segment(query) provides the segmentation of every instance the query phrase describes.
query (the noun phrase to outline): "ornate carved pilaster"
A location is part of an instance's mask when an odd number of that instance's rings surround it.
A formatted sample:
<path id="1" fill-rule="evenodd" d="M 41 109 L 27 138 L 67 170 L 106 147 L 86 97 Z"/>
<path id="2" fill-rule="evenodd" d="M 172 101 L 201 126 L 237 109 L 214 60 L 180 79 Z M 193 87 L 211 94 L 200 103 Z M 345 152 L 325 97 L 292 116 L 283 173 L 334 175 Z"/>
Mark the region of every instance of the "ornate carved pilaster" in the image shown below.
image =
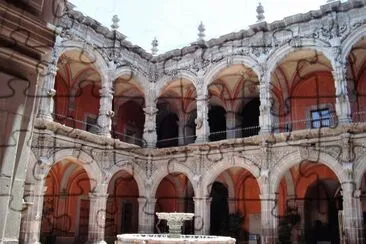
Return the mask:
<path id="1" fill-rule="evenodd" d="M 90 203 L 89 220 L 88 239 L 87 244 L 107 244 L 104 240 L 105 229 L 106 209 L 106 205 L 108 197 L 108 194 L 103 192 L 99 192 L 97 193 L 90 193 L 89 195 Z"/>
<path id="2" fill-rule="evenodd" d="M 353 182 L 342 183 L 343 207 L 343 231 L 344 235 L 343 238 L 345 243 L 349 243 L 353 244 L 364 243 L 363 228 L 363 217 L 360 198 L 360 194 L 361 194 L 360 190 L 356 190 L 355 187 L 356 184 Z"/>
<path id="3" fill-rule="evenodd" d="M 98 122 L 99 131 L 98 134 L 103 136 L 110 137 L 111 137 L 112 116 L 113 117 L 114 116 L 114 112 L 112 110 L 113 93 L 110 87 L 104 86 L 99 90 L 100 94 L 100 104 Z"/>
<path id="4" fill-rule="evenodd" d="M 269 244 L 276 243 L 277 229 L 277 221 L 278 223 L 277 216 L 276 195 L 268 192 L 260 195 L 261 203 L 261 215 L 262 237 L 262 243 Z"/>
<path id="5" fill-rule="evenodd" d="M 139 225 L 138 229 L 139 233 L 149 234 L 150 233 L 154 233 L 155 208 L 156 200 L 155 198 L 150 198 L 140 197 L 139 199 L 138 197 L 139 209 Z"/>
<path id="6" fill-rule="evenodd" d="M 148 148 L 155 148 L 156 146 L 157 141 L 156 122 L 156 117 L 158 110 L 155 105 L 156 104 L 152 104 L 143 109 L 145 113 L 145 120 L 143 136 L 144 142 Z"/>
<path id="7" fill-rule="evenodd" d="M 44 179 L 36 182 L 36 184 L 26 185 L 24 192 L 24 202 L 23 204 L 25 208 L 25 215 L 22 219 L 21 227 L 20 242 L 22 243 L 41 244 L 40 239 L 41 226 L 42 218 L 44 195 L 47 189 L 44 185 Z"/>
<path id="8" fill-rule="evenodd" d="M 208 122 L 208 99 L 206 95 L 201 94 L 197 96 L 197 117 L 195 121 L 196 127 L 196 143 L 204 143 L 208 141 L 208 137 L 210 132 L 210 130 Z"/>
<path id="9" fill-rule="evenodd" d="M 334 71 L 332 72 L 335 84 L 336 92 L 336 112 L 338 119 L 338 123 L 342 124 L 351 122 L 351 109 L 348 95 L 347 86 L 346 73 L 346 69 L 345 65 L 338 63 L 337 64 L 334 68 Z"/>
<path id="10" fill-rule="evenodd" d="M 43 85 L 40 91 L 40 103 L 37 117 L 40 118 L 50 121 L 53 121 L 53 117 L 52 114 L 54 111 L 54 101 L 53 97 L 56 95 L 56 91 L 54 88 L 55 83 L 55 79 L 57 72 L 57 66 L 55 63 L 51 63 L 47 68 L 46 72 L 43 78 Z"/>
<path id="11" fill-rule="evenodd" d="M 194 203 L 195 213 L 195 218 L 194 222 L 195 228 L 195 234 L 200 235 L 209 235 L 210 229 L 210 216 L 211 202 L 212 198 L 210 197 L 193 197 Z"/>
<path id="12" fill-rule="evenodd" d="M 271 105 L 272 107 L 271 98 L 270 83 L 269 79 L 263 78 L 259 86 L 260 96 L 260 115 L 259 119 L 260 131 L 261 134 L 270 133 L 272 132 L 272 122 L 273 120 L 271 112 Z"/>

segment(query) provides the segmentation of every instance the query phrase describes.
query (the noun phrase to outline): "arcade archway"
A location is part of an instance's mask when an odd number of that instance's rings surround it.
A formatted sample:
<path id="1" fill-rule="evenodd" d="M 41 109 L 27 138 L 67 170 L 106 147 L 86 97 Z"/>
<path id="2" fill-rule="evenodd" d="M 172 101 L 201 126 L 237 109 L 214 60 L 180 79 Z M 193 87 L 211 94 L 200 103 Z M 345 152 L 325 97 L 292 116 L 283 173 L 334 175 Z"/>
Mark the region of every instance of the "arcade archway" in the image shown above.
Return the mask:
<path id="1" fill-rule="evenodd" d="M 137 183 L 132 175 L 125 171 L 121 170 L 112 177 L 108 187 L 107 213 L 106 215 L 105 234 L 107 243 L 113 243 L 116 239 L 117 234 L 132 233 L 138 233 L 138 214 L 139 208 L 138 201 L 139 195 Z"/>
<path id="2" fill-rule="evenodd" d="M 47 188 L 44 197 L 41 230 L 41 239 L 42 243 L 60 243 L 71 244 L 77 242 L 86 242 L 88 237 L 89 213 L 89 195 L 91 188 L 91 182 L 85 170 L 75 163 L 68 159 L 64 159 L 53 166 L 50 171 L 46 179 L 45 184 Z"/>
<path id="3" fill-rule="evenodd" d="M 261 204 L 259 195 L 260 191 L 256 178 L 247 170 L 242 168 L 235 167 L 226 170 L 216 177 L 215 181 L 212 184 L 210 193 L 211 201 L 210 234 L 215 235 L 228 235 L 237 239 L 238 242 L 245 242 L 249 240 L 258 240 L 261 232 Z"/>
<path id="4" fill-rule="evenodd" d="M 303 242 L 308 243 L 326 242 L 333 243 L 339 243 L 339 229 L 338 216 L 342 208 L 342 198 L 340 192 L 340 184 L 338 178 L 330 168 L 320 162 L 304 161 L 299 164 L 290 168 L 282 178 L 278 190 L 278 238 L 280 242 L 285 243 Z"/>
<path id="5" fill-rule="evenodd" d="M 156 200 L 155 212 L 183 212 L 194 213 L 194 204 L 193 199 L 194 193 L 193 186 L 186 175 L 179 173 L 174 174 L 170 174 L 162 179 L 157 189 L 156 196 Z M 156 217 L 155 226 L 155 232 L 160 233 L 166 233 L 168 229 L 167 228 L 166 221 L 162 221 L 158 222 Z M 185 221 L 182 232 L 185 234 L 194 234 L 194 225 L 193 221 Z"/>

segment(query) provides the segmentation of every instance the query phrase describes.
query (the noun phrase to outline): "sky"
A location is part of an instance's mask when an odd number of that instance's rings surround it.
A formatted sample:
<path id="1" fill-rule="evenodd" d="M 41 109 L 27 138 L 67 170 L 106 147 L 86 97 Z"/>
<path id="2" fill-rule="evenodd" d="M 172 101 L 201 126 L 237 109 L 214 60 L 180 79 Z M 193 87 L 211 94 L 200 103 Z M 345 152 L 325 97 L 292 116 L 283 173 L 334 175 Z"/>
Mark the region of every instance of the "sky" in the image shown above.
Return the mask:
<path id="1" fill-rule="evenodd" d="M 256 23 L 256 8 L 258 4 L 259 0 L 68 0 L 75 5 L 77 10 L 95 19 L 106 27 L 110 28 L 113 15 L 118 15 L 120 22 L 118 31 L 127 36 L 127 40 L 145 49 L 146 51 L 151 52 L 151 43 L 155 36 L 159 40 L 158 54 L 188 45 L 198 39 L 198 32 L 197 28 L 202 20 L 206 29 L 205 33 L 206 35 L 205 40 L 216 38 L 223 35 L 249 28 L 249 26 Z M 265 13 L 266 21 L 271 22 L 282 19 L 287 16 L 319 9 L 320 5 L 326 4 L 326 0 L 261 0 Z"/>

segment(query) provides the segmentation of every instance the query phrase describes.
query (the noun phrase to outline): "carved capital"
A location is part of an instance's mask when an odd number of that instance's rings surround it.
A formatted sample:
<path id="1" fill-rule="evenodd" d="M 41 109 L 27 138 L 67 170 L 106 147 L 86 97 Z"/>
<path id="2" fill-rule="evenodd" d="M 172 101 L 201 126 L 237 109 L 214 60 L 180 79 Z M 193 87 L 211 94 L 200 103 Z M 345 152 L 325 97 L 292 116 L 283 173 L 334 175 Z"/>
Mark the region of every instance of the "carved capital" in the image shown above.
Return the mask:
<path id="1" fill-rule="evenodd" d="M 47 68 L 47 74 L 49 74 L 55 76 L 56 76 L 58 68 L 57 65 L 53 64 L 50 64 Z"/>
<path id="2" fill-rule="evenodd" d="M 54 97 L 56 94 L 56 90 L 52 88 L 47 91 L 47 95 L 50 97 Z"/>
<path id="3" fill-rule="evenodd" d="M 154 106 L 149 106 L 145 108 L 143 108 L 143 110 L 145 113 L 145 115 L 152 116 L 156 115 L 158 111 L 158 109 Z"/>
<path id="4" fill-rule="evenodd" d="M 106 115 L 111 118 L 113 118 L 115 114 L 114 111 L 110 110 L 109 110 Z"/>

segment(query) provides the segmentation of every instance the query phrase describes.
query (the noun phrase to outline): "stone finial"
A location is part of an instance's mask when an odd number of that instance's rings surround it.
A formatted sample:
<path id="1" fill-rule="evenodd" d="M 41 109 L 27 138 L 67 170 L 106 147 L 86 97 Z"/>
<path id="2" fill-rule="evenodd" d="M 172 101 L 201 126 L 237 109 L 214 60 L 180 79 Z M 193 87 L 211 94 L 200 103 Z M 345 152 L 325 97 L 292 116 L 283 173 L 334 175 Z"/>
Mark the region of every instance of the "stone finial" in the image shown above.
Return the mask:
<path id="1" fill-rule="evenodd" d="M 152 44 L 152 50 L 151 48 L 152 54 L 153 55 L 155 55 L 153 56 L 157 55 L 158 50 L 157 46 L 158 48 L 158 41 L 156 37 L 155 37 L 151 44 Z"/>
<path id="2" fill-rule="evenodd" d="M 257 22 L 261 22 L 264 21 L 265 18 L 264 13 L 264 9 L 261 3 L 262 2 L 259 2 L 257 8 L 256 7 L 257 17 Z"/>
<path id="3" fill-rule="evenodd" d="M 202 22 L 202 20 L 200 24 L 198 27 L 198 41 L 204 41 L 205 33 L 204 33 L 206 29 L 205 28 Z"/>
<path id="4" fill-rule="evenodd" d="M 114 29 L 114 31 L 118 29 L 119 27 L 118 23 L 119 23 L 120 20 L 117 15 L 114 15 L 112 18 L 112 23 L 111 27 L 113 31 Z"/>

